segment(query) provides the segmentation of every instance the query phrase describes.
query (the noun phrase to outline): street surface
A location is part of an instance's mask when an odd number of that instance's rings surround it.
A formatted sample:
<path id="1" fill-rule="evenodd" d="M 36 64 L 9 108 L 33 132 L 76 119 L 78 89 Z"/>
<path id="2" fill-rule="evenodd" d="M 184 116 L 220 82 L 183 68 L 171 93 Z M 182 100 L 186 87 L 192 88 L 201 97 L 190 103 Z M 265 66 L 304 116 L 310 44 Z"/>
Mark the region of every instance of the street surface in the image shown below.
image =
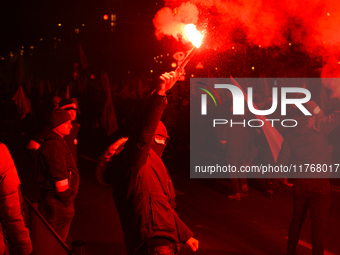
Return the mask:
<path id="1" fill-rule="evenodd" d="M 200 241 L 199 250 L 194 254 L 215 255 L 281 255 L 285 254 L 287 239 L 287 231 L 292 214 L 293 207 L 291 193 L 291 188 L 281 184 L 281 190 L 271 198 L 261 197 L 261 186 L 259 180 L 249 180 L 250 196 L 239 201 L 230 201 L 227 196 L 230 192 L 230 183 L 228 179 L 214 180 L 190 179 L 188 160 L 184 160 L 185 156 L 176 160 L 165 154 L 164 162 L 171 174 L 177 195 L 177 206 L 176 211 L 194 233 L 194 237 Z M 86 255 L 126 255 L 123 239 L 122 230 L 111 192 L 111 187 L 98 184 L 94 175 L 96 157 L 100 150 L 95 150 L 87 154 L 80 150 L 81 154 L 78 164 L 81 177 L 79 193 L 76 202 L 76 213 L 70 231 L 68 245 L 73 240 L 84 240 Z M 9 148 L 17 166 L 22 185 L 23 194 L 34 202 L 37 200 L 38 191 L 33 181 L 32 163 L 19 144 L 12 144 Z M 335 186 L 332 204 L 327 223 L 325 246 L 328 255 L 333 254 L 340 254 L 339 236 L 340 222 L 340 190 Z M 301 232 L 298 254 L 311 254 L 311 228 L 308 216 Z M 187 245 L 182 245 L 181 254 L 193 254 Z M 338 185 L 338 180 L 333 180 L 333 184 Z"/>

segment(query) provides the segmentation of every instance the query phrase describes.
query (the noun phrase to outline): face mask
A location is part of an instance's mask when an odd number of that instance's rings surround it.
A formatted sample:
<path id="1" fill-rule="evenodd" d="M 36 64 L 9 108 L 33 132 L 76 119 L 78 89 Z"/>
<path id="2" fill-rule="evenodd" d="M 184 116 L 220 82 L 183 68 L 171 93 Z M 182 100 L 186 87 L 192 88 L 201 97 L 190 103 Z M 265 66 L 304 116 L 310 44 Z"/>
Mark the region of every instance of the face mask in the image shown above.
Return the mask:
<path id="1" fill-rule="evenodd" d="M 155 153 L 160 157 L 161 157 L 164 150 L 169 139 L 166 139 L 164 142 L 164 144 L 157 142 L 158 141 L 154 138 L 151 144 L 151 149 L 154 150 Z"/>
<path id="2" fill-rule="evenodd" d="M 151 149 L 160 157 L 161 157 L 164 150 L 165 149 L 165 145 L 158 144 L 153 141 L 151 145 Z"/>
<path id="3" fill-rule="evenodd" d="M 161 121 L 158 124 L 153 140 L 151 144 L 151 149 L 153 149 L 156 154 L 160 157 L 161 157 L 169 138 L 167 135 L 166 127 L 164 125 Z"/>

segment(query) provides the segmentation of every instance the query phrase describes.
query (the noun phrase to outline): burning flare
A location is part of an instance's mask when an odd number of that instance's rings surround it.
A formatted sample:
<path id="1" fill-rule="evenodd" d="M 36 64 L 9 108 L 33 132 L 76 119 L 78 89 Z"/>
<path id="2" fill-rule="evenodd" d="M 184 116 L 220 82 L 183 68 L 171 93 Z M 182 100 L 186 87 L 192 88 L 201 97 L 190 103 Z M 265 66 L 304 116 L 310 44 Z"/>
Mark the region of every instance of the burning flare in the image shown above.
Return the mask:
<path id="1" fill-rule="evenodd" d="M 193 24 L 188 24 L 184 26 L 184 38 L 191 42 L 196 48 L 199 48 L 202 42 L 203 38 L 203 34 L 202 34 L 197 30 L 195 25 Z"/>
<path id="2" fill-rule="evenodd" d="M 191 42 L 194 46 L 192 48 L 188 53 L 182 62 L 178 67 L 176 70 L 177 73 L 180 73 L 195 53 L 195 52 L 200 46 L 202 42 L 203 38 L 203 34 L 202 34 L 197 30 L 195 25 L 193 24 L 188 24 L 184 26 L 184 38 Z"/>

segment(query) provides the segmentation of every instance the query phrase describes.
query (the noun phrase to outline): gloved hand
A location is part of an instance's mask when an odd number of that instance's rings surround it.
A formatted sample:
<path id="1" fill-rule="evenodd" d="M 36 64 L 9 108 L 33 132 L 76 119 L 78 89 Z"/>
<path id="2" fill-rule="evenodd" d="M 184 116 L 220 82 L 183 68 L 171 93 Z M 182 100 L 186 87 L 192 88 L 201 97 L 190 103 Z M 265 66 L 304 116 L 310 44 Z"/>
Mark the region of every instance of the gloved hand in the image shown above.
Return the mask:
<path id="1" fill-rule="evenodd" d="M 194 252 L 198 250 L 199 246 L 199 241 L 196 239 L 192 237 L 191 237 L 187 240 L 186 244 L 189 245 L 192 250 L 193 252 L 194 250 Z"/>

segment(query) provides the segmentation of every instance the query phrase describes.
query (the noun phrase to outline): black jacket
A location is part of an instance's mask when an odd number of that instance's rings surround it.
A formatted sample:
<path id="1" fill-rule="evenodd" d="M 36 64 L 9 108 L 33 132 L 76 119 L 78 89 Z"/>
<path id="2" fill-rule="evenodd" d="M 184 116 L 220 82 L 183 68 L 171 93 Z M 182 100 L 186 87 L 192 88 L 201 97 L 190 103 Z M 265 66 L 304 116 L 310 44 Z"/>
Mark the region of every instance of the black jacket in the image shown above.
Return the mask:
<path id="1" fill-rule="evenodd" d="M 151 148 L 154 134 L 163 112 L 167 104 L 166 98 L 155 94 L 146 101 L 145 107 L 133 131 L 123 150 L 108 166 L 108 171 L 112 171 L 112 178 L 113 194 L 121 222 L 128 254 L 135 254 L 142 245 L 151 238 L 156 237 L 160 237 L 168 239 L 174 242 L 181 242 L 185 243 L 193 234 L 180 219 L 175 211 L 175 191 L 169 174 L 161 159 Z"/>
<path id="2" fill-rule="evenodd" d="M 332 147 L 329 143 L 328 138 L 328 134 L 338 126 L 340 125 L 340 110 L 337 110 L 328 116 L 320 118 L 317 116 L 299 118 L 298 122 L 298 126 L 290 130 L 285 136 L 277 161 L 278 164 L 287 165 L 291 163 L 297 166 L 307 164 L 325 164 L 330 165 L 332 162 Z M 328 178 L 330 175 L 330 171 L 326 172 L 313 172 L 305 173 L 305 168 L 303 168 L 303 174 L 298 171 L 294 174 L 294 178 Z"/>
<path id="3" fill-rule="evenodd" d="M 47 196 L 55 198 L 66 204 L 70 204 L 71 202 L 76 196 L 78 192 L 79 182 L 79 173 L 73 158 L 72 154 L 65 141 L 61 136 L 52 131 L 46 136 L 46 137 L 38 152 L 36 171 L 40 176 L 38 181 L 43 193 L 43 196 Z M 57 192 L 55 183 L 68 178 L 69 187 L 65 192 Z"/>

